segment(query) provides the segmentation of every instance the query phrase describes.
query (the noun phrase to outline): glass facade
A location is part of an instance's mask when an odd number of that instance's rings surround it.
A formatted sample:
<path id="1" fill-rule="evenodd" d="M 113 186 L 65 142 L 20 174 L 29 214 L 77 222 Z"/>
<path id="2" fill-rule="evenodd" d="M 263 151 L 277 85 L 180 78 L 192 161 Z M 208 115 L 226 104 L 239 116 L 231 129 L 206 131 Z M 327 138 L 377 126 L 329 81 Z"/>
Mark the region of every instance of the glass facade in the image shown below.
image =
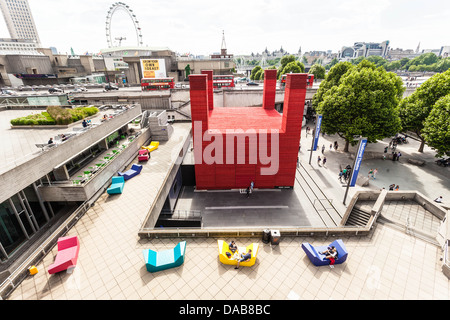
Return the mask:
<path id="1" fill-rule="evenodd" d="M 9 199 L 0 204 L 0 242 L 4 249 L 7 254 L 9 255 L 23 243 L 26 241 L 27 237 L 24 232 L 22 228 L 21 221 L 16 215 L 12 207 Z"/>
<path id="2" fill-rule="evenodd" d="M 31 185 L 0 204 L 0 260 L 6 260 L 30 238 L 34 234 L 42 228 L 54 215 L 54 210 L 60 209 L 58 203 L 56 206 L 47 202 L 41 202 L 38 196 L 34 185 Z"/>

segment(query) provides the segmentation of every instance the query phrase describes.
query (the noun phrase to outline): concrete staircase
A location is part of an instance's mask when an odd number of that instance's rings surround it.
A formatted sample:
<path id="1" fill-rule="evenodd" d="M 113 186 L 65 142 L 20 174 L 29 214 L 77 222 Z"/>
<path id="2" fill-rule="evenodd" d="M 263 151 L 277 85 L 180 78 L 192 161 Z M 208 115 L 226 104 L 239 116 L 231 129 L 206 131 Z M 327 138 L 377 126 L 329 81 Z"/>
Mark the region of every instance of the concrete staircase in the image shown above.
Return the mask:
<path id="1" fill-rule="evenodd" d="M 360 226 L 362 227 L 367 225 L 371 216 L 371 213 L 369 213 L 356 207 L 353 207 L 351 212 L 345 224 L 345 226 Z"/>

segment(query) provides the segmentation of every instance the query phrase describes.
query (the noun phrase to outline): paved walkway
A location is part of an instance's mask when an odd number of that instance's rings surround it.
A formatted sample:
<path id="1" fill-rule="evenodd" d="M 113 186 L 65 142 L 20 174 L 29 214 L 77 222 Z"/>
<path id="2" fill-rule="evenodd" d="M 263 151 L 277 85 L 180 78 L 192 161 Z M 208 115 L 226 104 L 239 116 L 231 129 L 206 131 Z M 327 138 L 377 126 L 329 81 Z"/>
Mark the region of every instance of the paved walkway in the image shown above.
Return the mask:
<path id="1" fill-rule="evenodd" d="M 222 265 L 218 258 L 217 238 L 199 238 L 187 239 L 186 259 L 183 266 L 157 273 L 147 273 L 143 259 L 142 250 L 148 248 L 159 251 L 173 248 L 180 239 L 139 239 L 137 233 L 148 211 L 149 204 L 147 187 L 152 184 L 148 174 L 152 167 L 151 161 L 144 167 L 142 173 L 128 182 L 123 195 L 115 197 L 102 196 L 67 234 L 80 236 L 81 247 L 77 266 L 72 272 L 49 275 L 46 268 L 55 260 L 56 248 L 51 251 L 38 266 L 38 275 L 27 277 L 10 296 L 10 300 L 51 299 L 59 300 L 90 299 L 141 299 L 150 300 L 186 299 L 193 300 L 229 299 L 235 300 L 288 299 L 434 299 L 450 300 L 450 280 L 441 272 L 441 250 L 434 245 L 409 235 L 388 224 L 378 223 L 369 236 L 355 236 L 342 238 L 349 252 L 348 261 L 333 268 L 313 266 L 301 249 L 301 242 L 309 242 L 315 245 L 324 245 L 333 241 L 334 237 L 282 237 L 279 246 L 272 246 L 254 238 L 237 238 L 237 244 L 243 246 L 255 241 L 261 245 L 255 266 L 236 270 L 231 266 Z M 336 168 L 339 163 L 348 161 L 346 154 L 329 152 L 329 168 L 317 168 L 314 161 L 312 167 L 323 173 L 317 181 L 328 195 L 336 195 L 336 203 L 341 200 L 343 189 L 337 180 Z M 306 157 L 306 153 L 301 152 L 302 159 Z M 158 161 L 155 154 L 152 161 Z"/>

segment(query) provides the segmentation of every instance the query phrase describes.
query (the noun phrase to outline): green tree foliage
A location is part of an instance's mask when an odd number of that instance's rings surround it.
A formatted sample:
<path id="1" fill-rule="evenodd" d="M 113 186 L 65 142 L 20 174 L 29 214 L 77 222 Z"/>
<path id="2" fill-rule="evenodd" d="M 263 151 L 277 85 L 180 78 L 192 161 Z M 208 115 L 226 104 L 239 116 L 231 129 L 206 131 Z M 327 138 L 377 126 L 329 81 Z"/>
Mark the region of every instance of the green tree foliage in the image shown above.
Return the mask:
<path id="1" fill-rule="evenodd" d="M 337 58 L 333 58 L 331 62 L 325 66 L 325 69 L 328 70 L 332 67 L 338 63 L 339 63 L 339 60 Z"/>
<path id="2" fill-rule="evenodd" d="M 324 79 L 326 71 L 324 66 L 317 64 L 315 64 L 310 68 L 309 73 L 314 75 L 314 79 Z"/>
<path id="3" fill-rule="evenodd" d="M 354 67 L 351 62 L 339 62 L 330 69 L 325 78 L 320 84 L 319 88 L 314 96 L 313 95 L 312 105 L 314 109 L 317 109 L 318 105 L 323 99 L 323 95 L 329 90 L 333 87 L 338 85 L 341 77 Z"/>
<path id="4" fill-rule="evenodd" d="M 437 153 L 436 156 L 441 157 L 445 155 L 450 156 L 450 93 L 438 100 L 430 112 L 424 123 L 422 133 L 427 144 L 431 147 L 435 149 Z"/>
<path id="5" fill-rule="evenodd" d="M 287 55 L 283 57 L 282 57 L 280 61 L 281 64 L 277 72 L 277 79 L 281 79 L 281 75 L 292 72 L 293 73 L 304 73 L 305 68 L 303 63 L 299 61 L 297 61 L 295 56 L 293 55 Z"/>
<path id="6" fill-rule="evenodd" d="M 251 72 L 250 77 L 251 80 L 255 80 L 254 78 L 256 73 L 260 70 L 262 70 L 261 66 L 257 66 L 253 68 Z"/>
<path id="7" fill-rule="evenodd" d="M 426 53 L 412 59 L 405 64 L 405 66 L 409 71 L 409 67 L 413 65 L 417 65 L 415 66 L 422 65 L 430 65 L 437 62 L 438 61 L 438 57 L 433 53 L 429 52 L 431 53 Z"/>
<path id="8" fill-rule="evenodd" d="M 423 152 L 425 141 L 424 137 L 422 135 L 422 130 L 424 129 L 425 121 L 430 114 L 434 106 L 439 99 L 450 94 L 450 70 L 443 73 L 439 73 L 430 78 L 426 81 L 409 96 L 402 100 L 399 105 L 403 130 L 413 131 L 421 140 L 421 144 L 418 151 Z"/>
<path id="9" fill-rule="evenodd" d="M 366 61 L 355 67 L 342 66 L 343 71 L 348 68 L 346 72 L 341 76 L 337 84 L 333 86 L 323 94 L 322 101 L 317 105 L 316 112 L 323 115 L 322 131 L 328 134 L 337 134 L 347 142 L 343 151 L 348 151 L 348 145 L 356 143 L 353 136 L 360 135 L 368 138 L 368 142 L 374 142 L 396 134 L 401 128 L 401 123 L 398 114 L 398 104 L 404 92 L 401 78 L 390 72 L 386 72 L 383 68 L 376 68 L 373 63 Z"/>
<path id="10" fill-rule="evenodd" d="M 450 68 L 450 58 L 444 58 L 438 57 L 433 53 L 426 53 L 412 59 L 404 58 L 400 60 L 389 61 L 378 56 L 370 56 L 366 58 L 360 57 L 351 60 L 351 64 L 358 65 L 362 60 L 367 60 L 374 63 L 378 67 L 382 66 L 388 71 L 394 71 L 403 69 L 412 72 L 423 72 L 427 71 L 432 72 L 444 72 Z"/>
<path id="11" fill-rule="evenodd" d="M 253 80 L 263 80 L 264 78 L 264 71 L 261 67 L 255 74 L 253 78 Z"/>

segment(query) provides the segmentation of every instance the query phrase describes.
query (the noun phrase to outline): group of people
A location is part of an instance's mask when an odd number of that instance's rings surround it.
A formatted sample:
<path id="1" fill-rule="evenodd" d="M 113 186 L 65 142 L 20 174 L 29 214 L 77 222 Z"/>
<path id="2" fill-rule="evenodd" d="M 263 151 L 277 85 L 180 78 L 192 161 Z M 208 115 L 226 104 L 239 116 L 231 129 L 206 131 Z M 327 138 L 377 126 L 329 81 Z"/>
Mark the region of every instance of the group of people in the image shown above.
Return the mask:
<path id="1" fill-rule="evenodd" d="M 325 167 L 326 162 L 327 160 L 325 156 L 324 155 L 323 160 L 320 156 L 319 154 L 317 162 L 320 167 L 321 164 L 321 162 L 324 167 Z"/>
<path id="2" fill-rule="evenodd" d="M 251 259 L 252 251 L 251 249 L 248 249 L 248 252 L 244 252 L 239 255 L 237 255 L 238 253 L 238 248 L 235 242 L 236 241 L 232 241 L 228 244 L 229 248 L 229 249 L 234 255 L 235 256 L 231 255 L 228 251 L 227 254 L 228 258 L 232 258 L 237 260 L 237 266 L 234 268 L 238 270 L 240 262 L 243 262 Z"/>
<path id="3" fill-rule="evenodd" d="M 399 189 L 399 185 L 393 184 L 392 183 L 389 187 L 389 191 L 398 191 Z"/>
<path id="4" fill-rule="evenodd" d="M 63 134 L 61 134 L 60 137 L 61 137 L 61 141 L 66 141 L 68 138 Z M 48 144 L 53 144 L 54 142 L 53 138 L 51 136 L 48 141 Z"/>
<path id="5" fill-rule="evenodd" d="M 340 170 L 338 177 L 339 181 L 342 182 L 343 182 L 342 179 L 344 179 L 344 181 L 347 181 L 350 176 L 351 170 L 351 166 L 349 165 L 347 165 L 344 169 Z"/>
<path id="6" fill-rule="evenodd" d="M 319 253 L 324 254 L 326 259 L 330 260 L 330 268 L 334 268 L 334 265 L 338 255 L 337 249 L 333 246 L 329 246 L 325 251 Z"/>
<path id="7" fill-rule="evenodd" d="M 376 176 L 378 172 L 377 168 L 373 169 L 370 169 L 368 173 L 368 177 L 369 179 L 371 178 L 375 180 L 376 178 Z"/>
<path id="8" fill-rule="evenodd" d="M 83 120 L 82 124 L 84 128 L 89 127 L 87 126 L 91 125 L 91 120 L 89 120 L 83 119 Z"/>

